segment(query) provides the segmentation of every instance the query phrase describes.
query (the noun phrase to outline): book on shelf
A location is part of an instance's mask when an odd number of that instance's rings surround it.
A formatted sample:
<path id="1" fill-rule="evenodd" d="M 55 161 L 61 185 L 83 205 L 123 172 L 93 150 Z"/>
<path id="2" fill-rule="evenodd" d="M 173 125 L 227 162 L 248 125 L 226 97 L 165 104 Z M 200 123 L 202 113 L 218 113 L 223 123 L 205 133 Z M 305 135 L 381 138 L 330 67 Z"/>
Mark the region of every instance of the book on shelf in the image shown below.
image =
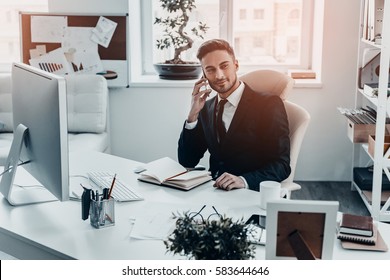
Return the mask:
<path id="1" fill-rule="evenodd" d="M 138 178 L 138 180 L 159 185 L 172 187 L 177 188 L 183 190 L 189 190 L 194 188 L 202 184 L 211 180 L 212 178 L 209 172 L 205 170 L 193 170 L 185 168 L 181 164 L 174 160 L 168 157 L 164 157 L 156 160 L 149 163 L 144 166 L 146 170 L 142 172 Z"/>
<path id="2" fill-rule="evenodd" d="M 349 234 L 340 232 L 340 227 L 337 236 L 337 238 L 343 241 L 347 241 L 362 244 L 371 245 L 375 245 L 376 243 L 378 231 L 375 225 L 375 230 L 373 230 L 373 232 L 372 236 L 365 236 L 353 234 Z"/>
<path id="3" fill-rule="evenodd" d="M 372 237 L 374 232 L 373 231 L 373 218 L 370 216 L 364 216 L 351 214 L 347 213 L 343 213 L 342 215 L 342 219 L 340 224 L 339 233 L 342 234 L 348 234 L 367 237 Z"/>
<path id="4" fill-rule="evenodd" d="M 378 96 L 378 92 L 379 84 L 377 83 L 366 83 L 368 84 L 364 84 L 363 89 L 363 93 L 366 95 L 370 97 L 376 97 Z M 390 84 L 389 82 L 387 89 L 387 96 L 389 96 L 390 94 Z"/>

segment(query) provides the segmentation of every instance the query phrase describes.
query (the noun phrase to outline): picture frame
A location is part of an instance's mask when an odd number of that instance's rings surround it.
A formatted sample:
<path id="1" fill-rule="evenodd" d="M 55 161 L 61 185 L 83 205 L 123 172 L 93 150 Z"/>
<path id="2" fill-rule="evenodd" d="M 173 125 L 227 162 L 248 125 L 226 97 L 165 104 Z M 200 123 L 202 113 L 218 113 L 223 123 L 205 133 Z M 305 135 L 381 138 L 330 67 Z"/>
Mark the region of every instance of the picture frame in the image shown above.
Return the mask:
<path id="1" fill-rule="evenodd" d="M 266 252 L 266 260 L 289 259 L 319 259 L 328 260 L 332 259 L 333 253 L 334 243 L 336 236 L 337 214 L 339 206 L 339 201 L 298 200 L 277 200 L 271 201 L 267 204 L 267 220 L 266 229 L 267 233 Z"/>

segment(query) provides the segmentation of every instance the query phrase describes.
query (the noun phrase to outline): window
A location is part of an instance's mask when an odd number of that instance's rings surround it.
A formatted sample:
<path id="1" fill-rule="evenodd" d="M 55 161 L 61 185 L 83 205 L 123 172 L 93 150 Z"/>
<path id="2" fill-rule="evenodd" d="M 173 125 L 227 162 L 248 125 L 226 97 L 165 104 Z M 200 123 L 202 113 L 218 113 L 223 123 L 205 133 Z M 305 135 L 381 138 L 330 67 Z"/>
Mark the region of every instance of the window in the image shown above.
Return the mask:
<path id="1" fill-rule="evenodd" d="M 32 1 L 28 0 L 2 0 L 0 4 L 0 26 L 1 24 L 0 33 L 0 71 L 10 71 L 10 64 L 15 61 L 20 61 L 20 46 L 19 23 L 19 11 L 31 11 L 48 12 L 48 0 L 36 0 Z"/>
<path id="2" fill-rule="evenodd" d="M 240 17 L 239 15 L 240 20 L 246 20 L 247 16 L 246 15 L 246 11 L 247 13 L 246 9 L 241 9 L 240 8 L 239 13 Z"/>
<path id="3" fill-rule="evenodd" d="M 189 17 L 195 22 L 202 21 L 210 27 L 206 35 L 205 40 L 213 38 L 223 38 L 230 42 L 233 46 L 240 64 L 240 70 L 244 72 L 260 68 L 271 68 L 286 72 L 290 69 L 311 69 L 313 37 L 314 5 L 314 0 L 270 0 L 264 1 L 242 0 L 238 1 L 228 0 L 196 0 L 196 9 Z M 161 10 L 159 0 L 143 0 L 141 19 L 143 42 L 141 47 L 142 53 L 142 74 L 155 74 L 153 63 L 161 62 L 172 57 L 170 52 L 157 50 L 155 43 L 161 33 L 153 24 L 155 16 L 161 16 Z M 196 61 L 196 52 L 200 43 L 198 39 L 191 50 L 187 51 L 183 60 L 189 60 Z"/>
<path id="4" fill-rule="evenodd" d="M 255 21 L 256 20 L 263 20 L 264 18 L 264 9 L 254 9 L 253 13 Z"/>

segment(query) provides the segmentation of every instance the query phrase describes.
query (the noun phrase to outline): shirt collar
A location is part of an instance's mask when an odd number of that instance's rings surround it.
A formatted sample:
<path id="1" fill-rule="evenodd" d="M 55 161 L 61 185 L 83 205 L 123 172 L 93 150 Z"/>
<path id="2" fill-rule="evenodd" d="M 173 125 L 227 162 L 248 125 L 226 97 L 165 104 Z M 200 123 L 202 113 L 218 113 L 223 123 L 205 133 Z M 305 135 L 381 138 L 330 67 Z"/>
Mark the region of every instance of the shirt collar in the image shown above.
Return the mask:
<path id="1" fill-rule="evenodd" d="M 240 81 L 239 87 L 227 97 L 228 102 L 235 107 L 237 107 L 240 100 L 242 96 L 245 86 L 245 84 L 244 83 Z M 217 94 L 218 98 L 218 102 L 222 99 Z"/>

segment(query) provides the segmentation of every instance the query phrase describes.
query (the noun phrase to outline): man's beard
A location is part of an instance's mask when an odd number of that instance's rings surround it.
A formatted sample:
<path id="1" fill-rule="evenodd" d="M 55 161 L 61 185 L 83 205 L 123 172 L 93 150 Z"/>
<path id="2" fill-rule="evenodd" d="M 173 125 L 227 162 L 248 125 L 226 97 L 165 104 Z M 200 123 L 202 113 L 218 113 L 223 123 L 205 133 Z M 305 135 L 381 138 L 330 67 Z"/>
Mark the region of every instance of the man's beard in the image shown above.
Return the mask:
<path id="1" fill-rule="evenodd" d="M 217 86 L 219 85 L 214 85 L 213 83 L 209 84 L 212 89 L 219 93 L 223 94 L 228 92 L 233 88 L 236 83 L 237 79 L 237 77 L 236 75 L 234 82 L 230 84 L 226 85 L 229 87 L 225 87 L 225 85 L 222 87 Z M 225 84 L 230 82 L 229 81 L 229 80 L 225 79 Z"/>

